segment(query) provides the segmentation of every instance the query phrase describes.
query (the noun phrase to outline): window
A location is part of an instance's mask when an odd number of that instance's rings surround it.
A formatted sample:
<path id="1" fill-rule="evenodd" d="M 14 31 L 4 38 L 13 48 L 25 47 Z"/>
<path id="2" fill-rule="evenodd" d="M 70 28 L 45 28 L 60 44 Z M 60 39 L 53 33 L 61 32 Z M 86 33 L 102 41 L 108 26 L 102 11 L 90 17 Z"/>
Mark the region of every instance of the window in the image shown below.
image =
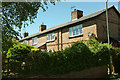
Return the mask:
<path id="1" fill-rule="evenodd" d="M 79 25 L 69 28 L 69 37 L 74 37 L 75 36 L 82 35 L 82 25 L 83 24 Z"/>
<path id="2" fill-rule="evenodd" d="M 79 29 L 80 34 L 82 34 L 82 24 L 81 26 L 80 24 Z"/>
<path id="3" fill-rule="evenodd" d="M 24 40 L 24 44 L 27 44 L 27 40 Z"/>
<path id="4" fill-rule="evenodd" d="M 73 35 L 76 35 L 76 27 L 73 27 Z"/>
<path id="5" fill-rule="evenodd" d="M 47 34 L 47 42 L 52 41 L 53 41 L 55 36 L 54 37 L 54 33 L 49 33 L 51 34 Z"/>
<path id="6" fill-rule="evenodd" d="M 33 45 L 37 44 L 37 37 L 36 37 L 32 39 L 32 43 Z"/>
<path id="7" fill-rule="evenodd" d="M 72 28 L 69 28 L 69 36 L 72 36 Z"/>

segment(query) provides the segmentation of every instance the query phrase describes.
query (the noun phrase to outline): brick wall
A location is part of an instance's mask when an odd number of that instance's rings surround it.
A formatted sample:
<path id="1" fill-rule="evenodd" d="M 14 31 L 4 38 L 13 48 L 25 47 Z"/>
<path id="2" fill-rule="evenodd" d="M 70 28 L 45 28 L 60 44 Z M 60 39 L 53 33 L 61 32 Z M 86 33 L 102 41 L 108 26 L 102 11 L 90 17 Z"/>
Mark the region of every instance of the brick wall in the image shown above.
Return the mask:
<path id="1" fill-rule="evenodd" d="M 50 49 L 55 47 L 56 52 L 58 49 L 57 47 L 59 47 L 59 50 L 61 50 L 61 48 L 64 49 L 67 47 L 68 47 L 74 42 L 76 42 L 82 40 L 87 40 L 89 39 L 88 34 L 90 32 L 94 33 L 96 37 L 96 39 L 97 37 L 99 41 L 107 41 L 107 34 L 106 19 L 106 13 L 104 13 L 99 16 L 93 19 L 88 19 L 90 20 L 85 21 L 81 24 L 83 24 L 83 36 L 79 37 L 71 38 L 70 40 L 69 35 L 69 27 L 71 27 L 79 24 L 81 23 L 73 24 L 75 25 L 64 27 L 66 28 L 59 29 L 59 45 L 56 44 L 58 44 L 58 40 L 55 41 L 56 43 L 53 42 L 48 44 L 50 45 L 46 47 L 49 47 L 46 49 Z M 108 11 L 109 21 L 110 36 L 114 38 L 120 38 L 120 25 L 118 25 L 120 20 L 120 19 L 117 14 L 114 10 L 113 8 Z M 58 39 L 58 34 L 56 31 L 56 36 Z M 51 47 L 51 45 L 54 45 L 54 47 Z M 61 33 L 62 31 L 62 35 Z"/>
<path id="2" fill-rule="evenodd" d="M 83 30 L 82 28 L 83 32 L 83 36 L 71 38 L 69 38 L 69 27 L 75 26 L 80 24 L 82 23 L 73 24 L 75 25 L 65 27 L 61 29 L 53 31 L 55 34 L 55 40 L 52 42 L 47 42 L 46 45 L 47 50 L 54 49 L 56 51 L 64 49 L 67 47 L 71 46 L 72 43 L 75 42 L 82 40 L 88 40 L 89 39 L 88 34 L 90 32 L 94 33 L 96 36 L 97 38 L 97 34 L 96 29 L 97 25 L 96 24 L 95 25 L 96 21 L 95 19 L 93 19 L 83 22 Z M 42 34 L 44 35 L 39 35 L 37 39 L 37 44 L 41 44 L 46 42 L 47 40 L 47 36 L 46 35 L 48 34 Z M 27 39 L 27 44 L 30 45 L 32 45 L 32 38 L 28 40 Z M 50 33 L 52 33 L 51 31 Z"/>
<path id="3" fill-rule="evenodd" d="M 83 23 L 83 30 L 82 28 L 83 32 L 83 36 L 71 38 L 69 38 L 69 27 L 70 27 L 81 24 L 82 23 L 73 24 L 75 25 L 65 27 L 61 29 L 54 31 L 56 38 L 54 42 L 51 42 L 47 43 L 47 49 L 50 50 L 48 49 L 53 49 L 53 47 L 55 51 L 61 50 L 66 48 L 67 47 L 71 46 L 72 43 L 75 42 L 82 40 L 88 40 L 89 39 L 88 34 L 90 32 L 94 33 L 96 36 L 97 38 L 97 34 L 96 29 L 97 25 L 95 24 L 96 20 L 94 19 L 92 19 Z"/>
<path id="4" fill-rule="evenodd" d="M 58 51 L 58 44 L 57 46 L 58 42 L 58 32 L 59 34 L 58 30 L 54 31 L 53 31 L 55 35 L 55 40 L 51 42 L 47 42 L 47 50 L 53 49 L 53 47 L 55 51 Z M 52 33 L 52 32 L 51 31 L 51 33 Z"/>
<path id="5" fill-rule="evenodd" d="M 38 36 L 37 40 L 37 44 L 41 44 L 46 42 L 47 39 L 46 34 L 45 34 Z"/>
<path id="6" fill-rule="evenodd" d="M 120 21 L 120 16 L 119 18 L 116 12 L 115 12 L 113 8 L 109 10 L 108 13 L 109 23 L 110 37 L 116 38 L 120 38 L 120 33 L 119 35 L 120 30 L 119 32 L 120 25 L 119 23 Z M 98 40 L 101 41 L 106 41 L 107 39 L 107 32 L 106 19 L 106 13 L 104 13 L 98 17 L 97 20 L 97 28 Z"/>
<path id="7" fill-rule="evenodd" d="M 89 39 L 88 34 L 90 32 L 95 34 L 96 38 L 100 41 L 106 41 L 107 39 L 107 33 L 106 29 L 107 31 L 106 22 L 106 13 L 102 13 L 102 14 L 94 18 L 86 20 L 82 22 L 83 27 L 82 31 L 83 29 L 83 35 L 78 37 L 70 38 L 69 37 L 69 27 L 71 27 L 81 24 L 81 22 L 76 23 L 65 27 L 57 30 L 53 31 L 55 34 L 55 40 L 52 42 L 47 42 L 46 45 L 47 50 L 54 49 L 56 51 L 64 49 L 67 47 L 71 46 L 72 43 L 75 42 L 82 40 L 87 40 Z M 116 12 L 115 12 L 113 8 L 109 10 L 108 13 L 109 19 L 110 35 L 111 37 L 120 38 L 120 16 L 119 18 Z M 37 39 L 38 44 L 41 44 L 46 42 L 48 40 L 46 39 L 47 37 L 46 35 L 48 34 L 43 34 L 39 36 L 38 37 L 38 41 Z M 29 40 L 28 41 L 28 45 L 32 45 L 32 39 L 31 39 Z M 50 33 L 52 33 L 51 31 Z"/>
<path id="8" fill-rule="evenodd" d="M 32 46 L 32 39 L 28 39 L 30 40 L 27 40 L 27 44 Z"/>

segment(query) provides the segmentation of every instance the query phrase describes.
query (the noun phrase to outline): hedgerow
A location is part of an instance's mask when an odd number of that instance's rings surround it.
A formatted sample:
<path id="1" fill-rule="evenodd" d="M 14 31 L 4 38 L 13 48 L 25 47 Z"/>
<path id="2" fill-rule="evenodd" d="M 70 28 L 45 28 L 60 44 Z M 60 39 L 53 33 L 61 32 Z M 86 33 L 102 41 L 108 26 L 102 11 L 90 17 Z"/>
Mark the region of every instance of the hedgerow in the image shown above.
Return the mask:
<path id="1" fill-rule="evenodd" d="M 24 69 L 20 68 L 22 66 L 11 65 L 13 66 L 17 66 L 15 67 L 20 69 L 16 72 L 21 73 L 19 72 L 26 74 L 42 74 L 46 75 L 57 74 L 61 74 L 66 73 L 72 71 L 80 71 L 84 69 L 97 66 L 106 65 L 107 65 L 109 61 L 109 57 L 107 44 L 99 43 L 97 40 L 91 39 L 87 41 L 79 41 L 75 43 L 74 43 L 69 47 L 64 50 L 60 51 L 52 52 L 45 52 L 47 51 L 42 52 L 37 50 L 37 52 L 32 52 L 31 49 L 32 47 L 25 45 L 19 45 L 19 49 L 17 44 L 16 46 L 15 46 L 11 49 L 9 49 L 7 56 L 12 56 L 9 54 L 14 54 L 16 55 L 14 56 L 19 56 L 15 54 L 25 54 L 27 53 L 27 56 L 21 57 L 17 57 L 20 58 L 25 58 L 24 61 L 25 62 Z M 114 54 L 114 51 L 111 46 L 110 52 L 113 54 Z M 24 60 L 20 61 L 23 62 L 23 61 Z M 21 65 L 21 63 L 19 64 Z"/>
<path id="2" fill-rule="evenodd" d="M 87 41 L 79 41 L 75 43 L 73 43 L 71 47 L 69 47 L 64 50 L 51 53 L 47 52 L 43 52 L 35 53 L 37 54 L 31 53 L 29 54 L 27 59 L 26 60 L 26 66 L 32 65 L 30 67 L 26 69 L 26 73 L 27 71 L 31 71 L 32 73 L 36 73 L 40 72 L 39 73 L 48 75 L 51 74 L 60 74 L 72 71 L 80 71 L 87 68 L 103 65 L 107 65 L 109 60 L 107 44 L 103 44 L 98 42 L 95 40 L 91 40 Z"/>

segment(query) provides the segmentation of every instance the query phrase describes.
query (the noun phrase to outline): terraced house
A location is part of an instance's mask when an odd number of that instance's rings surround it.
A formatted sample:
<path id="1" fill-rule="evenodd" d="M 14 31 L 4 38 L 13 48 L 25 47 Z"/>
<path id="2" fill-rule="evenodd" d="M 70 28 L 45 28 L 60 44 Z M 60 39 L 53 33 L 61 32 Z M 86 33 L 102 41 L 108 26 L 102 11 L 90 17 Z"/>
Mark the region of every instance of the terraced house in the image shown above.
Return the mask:
<path id="1" fill-rule="evenodd" d="M 31 35 L 28 36 L 28 33 L 26 31 L 23 35 L 23 38 L 20 40 L 18 40 L 22 43 L 26 43 L 27 45 L 31 45 L 42 50 L 52 50 L 54 49 L 56 51 L 64 49 L 67 47 L 68 47 L 74 42 L 76 42 L 82 40 L 88 40 L 90 36 L 94 34 L 94 37 L 99 41 L 106 42 L 107 40 L 107 35 L 106 18 L 106 9 L 103 9 L 94 13 L 84 16 L 83 15 L 83 11 L 77 10 L 75 8 L 75 10 L 71 12 L 71 21 L 58 25 L 49 29 L 46 29 L 47 26 L 43 24 L 39 26 L 39 32 L 35 34 Z M 120 14 L 114 6 L 110 6 L 108 9 L 109 22 L 110 36 L 112 38 L 118 41 L 120 40 Z"/>

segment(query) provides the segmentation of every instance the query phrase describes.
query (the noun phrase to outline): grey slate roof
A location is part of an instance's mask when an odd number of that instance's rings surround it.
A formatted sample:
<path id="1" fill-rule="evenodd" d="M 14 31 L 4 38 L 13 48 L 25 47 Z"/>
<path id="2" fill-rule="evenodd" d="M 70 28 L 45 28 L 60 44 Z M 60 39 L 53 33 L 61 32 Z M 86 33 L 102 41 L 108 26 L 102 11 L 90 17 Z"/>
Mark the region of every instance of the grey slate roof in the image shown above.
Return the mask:
<path id="1" fill-rule="evenodd" d="M 18 41 L 22 41 L 36 36 L 41 35 L 44 33 L 45 33 L 58 29 L 66 26 L 69 25 L 79 22 L 92 18 L 97 16 L 101 14 L 106 11 L 106 7 L 105 9 L 100 10 L 91 14 L 84 16 L 76 20 L 67 22 L 63 24 L 58 25 L 54 27 L 47 29 L 41 32 L 36 33 L 21 39 L 21 40 Z M 118 13 L 119 13 L 115 7 L 113 6 L 115 5 L 108 7 L 108 9 L 114 8 Z"/>

